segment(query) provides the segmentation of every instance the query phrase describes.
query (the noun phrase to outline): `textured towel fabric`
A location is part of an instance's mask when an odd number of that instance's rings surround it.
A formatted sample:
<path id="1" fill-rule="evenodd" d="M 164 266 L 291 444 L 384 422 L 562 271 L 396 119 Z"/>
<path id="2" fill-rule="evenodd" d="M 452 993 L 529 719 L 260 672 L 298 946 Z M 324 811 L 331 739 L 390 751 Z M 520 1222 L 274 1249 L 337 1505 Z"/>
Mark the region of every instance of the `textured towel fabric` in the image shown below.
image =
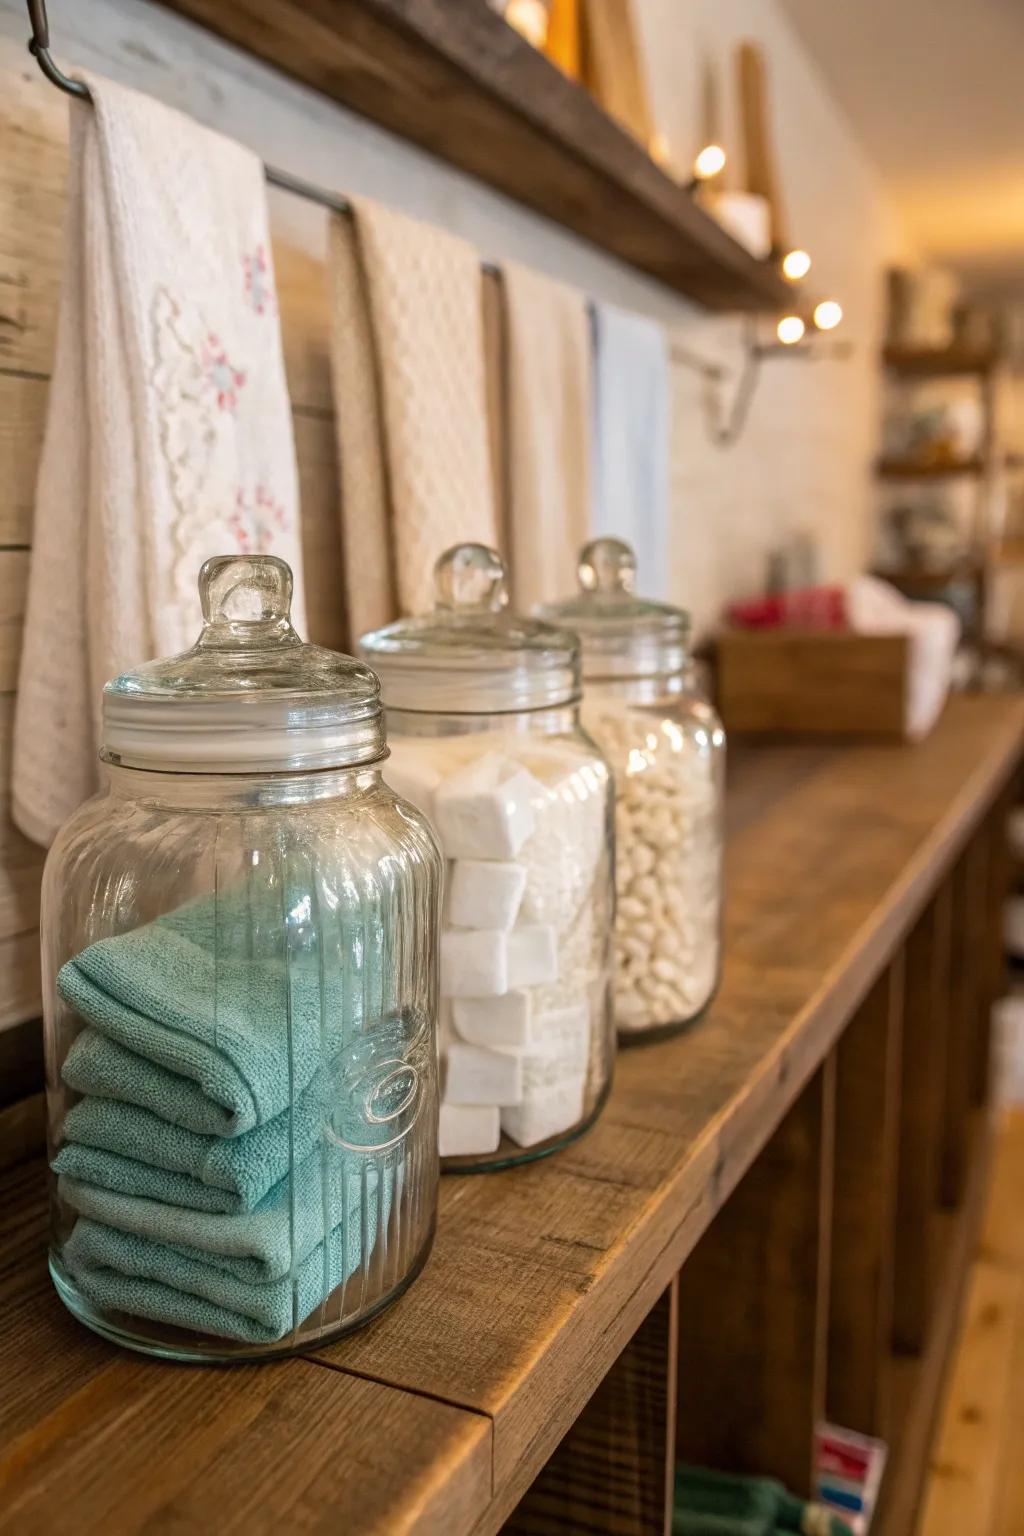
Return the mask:
<path id="1" fill-rule="evenodd" d="M 324 1239 L 324 1233 L 349 1222 L 352 1212 L 375 1211 L 380 1180 L 384 1176 L 390 1193 L 394 1170 L 379 1168 L 374 1158 L 347 1154 L 325 1142 L 294 1174 L 280 1181 L 252 1211 L 237 1215 L 197 1211 L 151 1199 L 117 1193 L 62 1174 L 58 1183 L 61 1198 L 83 1217 L 131 1235 L 166 1244 L 187 1258 L 213 1264 L 247 1283 L 264 1284 L 288 1275 Z"/>
<path id="2" fill-rule="evenodd" d="M 98 713 L 102 684 L 132 663 L 184 650 L 198 631 L 197 573 L 206 556 L 227 551 L 270 551 L 290 561 L 298 584 L 291 617 L 304 627 L 296 468 L 275 298 L 262 166 L 249 151 L 148 99 L 105 80 L 88 78 L 95 106 L 71 104 L 70 189 L 64 279 L 48 420 L 35 507 L 34 537 L 15 725 L 13 811 L 20 828 L 39 842 L 50 843 L 60 823 L 95 789 Z"/>
<path id="3" fill-rule="evenodd" d="M 197 900 L 125 934 L 96 942 L 60 969 L 57 986 L 64 1001 L 102 1034 L 181 1079 L 167 1107 L 149 1103 L 163 1117 L 198 1127 L 209 1115 L 209 1101 L 229 1116 L 229 1128 L 241 1133 L 274 1118 L 314 1079 L 326 1048 L 331 1056 L 358 1034 L 362 1019 L 385 1016 L 389 983 L 382 963 L 385 938 L 378 911 L 339 913 L 338 965 L 321 973 L 321 955 L 314 949 L 290 957 L 281 953 L 281 893 L 242 890 L 214 899 Z M 268 954 L 252 953 L 261 931 L 270 935 Z M 183 1114 L 191 1084 L 195 1102 L 192 1111 Z M 153 1079 L 150 1098 L 159 1093 L 159 1080 Z"/>
<path id="4" fill-rule="evenodd" d="M 592 472 L 594 535 L 622 537 L 634 547 L 637 563 L 637 591 L 646 596 L 665 600 L 670 594 L 668 568 L 670 371 L 665 331 L 654 321 L 601 304 L 594 308 L 595 371 Z"/>
<path id="5" fill-rule="evenodd" d="M 497 535 L 486 409 L 481 272 L 477 251 L 460 239 L 358 198 L 350 218 L 335 217 L 331 227 L 332 362 L 350 618 L 357 635 L 405 614 L 427 611 L 433 607 L 432 570 L 437 557 L 452 543 L 473 539 L 493 546 Z"/>
<path id="6" fill-rule="evenodd" d="M 529 270 L 507 263 L 502 272 L 505 305 L 507 520 L 504 543 L 509 556 L 513 602 L 520 611 L 530 612 L 537 604 L 559 600 L 575 590 L 579 551 L 589 537 L 590 333 L 585 299 L 580 293 Z"/>
<path id="7" fill-rule="evenodd" d="M 64 1248 L 64 1261 L 84 1295 L 95 1305 L 222 1337 L 257 1343 L 273 1342 L 301 1323 L 346 1278 L 355 1273 L 374 1246 L 377 1222 L 366 1224 L 359 1206 L 346 1212 L 346 1219 L 294 1266 L 294 1273 L 262 1284 L 244 1280 L 226 1269 L 166 1245 L 81 1217 L 77 1222 Z"/>

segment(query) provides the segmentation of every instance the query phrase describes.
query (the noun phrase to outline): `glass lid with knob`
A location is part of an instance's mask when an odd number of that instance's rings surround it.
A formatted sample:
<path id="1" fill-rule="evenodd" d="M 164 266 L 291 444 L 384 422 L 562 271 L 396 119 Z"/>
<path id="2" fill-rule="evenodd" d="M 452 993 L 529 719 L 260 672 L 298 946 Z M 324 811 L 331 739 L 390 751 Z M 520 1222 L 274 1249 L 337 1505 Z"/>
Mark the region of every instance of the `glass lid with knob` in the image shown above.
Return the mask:
<path id="1" fill-rule="evenodd" d="M 283 559 L 266 556 L 218 556 L 205 561 L 198 578 L 203 627 L 193 648 L 177 656 L 150 662 L 109 681 L 103 694 L 103 757 L 117 765 L 163 771 L 199 773 L 284 772 L 351 766 L 380 759 L 385 752 L 380 687 L 373 670 L 354 658 L 302 641 L 289 620 L 293 574 Z"/>
<path id="2" fill-rule="evenodd" d="M 573 597 L 537 609 L 544 619 L 571 629 L 581 638 L 583 680 L 611 677 L 650 676 L 677 671 L 687 663 L 691 619 L 685 610 L 635 594 L 636 560 L 630 544 L 613 537 L 601 537 L 589 543 L 581 550 L 578 569 L 580 591 Z"/>
<path id="3" fill-rule="evenodd" d="M 434 571 L 435 607 L 431 614 L 401 620 L 362 637 L 359 650 L 379 674 L 385 706 L 399 710 L 477 714 L 540 709 L 576 702 L 580 685 L 579 645 L 575 635 L 545 622 L 508 613 L 507 569 L 497 552 L 478 543 L 452 546 L 438 560 Z"/>

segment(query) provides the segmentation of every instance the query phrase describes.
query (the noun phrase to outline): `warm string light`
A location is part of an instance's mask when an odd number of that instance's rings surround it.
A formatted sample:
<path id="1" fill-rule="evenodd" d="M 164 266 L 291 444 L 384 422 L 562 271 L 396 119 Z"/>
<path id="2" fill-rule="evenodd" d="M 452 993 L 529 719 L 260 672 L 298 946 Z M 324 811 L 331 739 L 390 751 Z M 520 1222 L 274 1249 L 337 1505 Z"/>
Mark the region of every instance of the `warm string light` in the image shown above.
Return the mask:
<path id="1" fill-rule="evenodd" d="M 810 255 L 802 249 L 795 249 L 788 252 L 782 260 L 782 273 L 790 281 L 798 281 L 804 278 L 810 270 L 812 264 Z"/>
<path id="2" fill-rule="evenodd" d="M 777 337 L 782 344 L 789 346 L 793 345 L 801 341 L 805 334 L 806 328 L 804 321 L 800 316 L 791 314 L 786 316 L 779 320 L 776 330 Z"/>
<path id="3" fill-rule="evenodd" d="M 841 306 L 837 301 L 829 299 L 818 303 L 813 312 L 813 320 L 817 329 L 825 331 L 831 330 L 839 325 L 843 317 L 843 311 Z"/>
<path id="4" fill-rule="evenodd" d="M 693 174 L 695 181 L 707 181 L 720 174 L 726 163 L 726 153 L 722 147 L 716 144 L 708 144 L 699 151 L 693 163 Z"/>

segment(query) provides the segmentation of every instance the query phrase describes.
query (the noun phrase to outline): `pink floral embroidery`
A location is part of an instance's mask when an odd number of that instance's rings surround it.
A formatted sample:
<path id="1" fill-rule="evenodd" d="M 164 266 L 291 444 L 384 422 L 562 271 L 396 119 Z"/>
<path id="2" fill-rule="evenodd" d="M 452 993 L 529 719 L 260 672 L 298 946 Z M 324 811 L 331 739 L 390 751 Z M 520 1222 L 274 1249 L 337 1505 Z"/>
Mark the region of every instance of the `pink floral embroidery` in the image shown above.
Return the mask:
<path id="1" fill-rule="evenodd" d="M 265 250 L 262 244 L 257 246 L 253 254 L 243 256 L 243 267 L 246 298 L 250 306 L 257 315 L 273 312 L 274 296 L 269 266 Z"/>
<path id="2" fill-rule="evenodd" d="M 268 553 L 273 547 L 275 534 L 287 531 L 287 515 L 285 509 L 263 485 L 258 485 L 251 499 L 241 487 L 237 490 L 235 509 L 227 521 L 240 553 Z"/>
<path id="3" fill-rule="evenodd" d="M 218 336 L 212 332 L 207 335 L 202 347 L 202 364 L 205 377 L 215 391 L 219 408 L 234 413 L 237 408 L 239 391 L 246 383 L 246 373 L 232 365 Z"/>

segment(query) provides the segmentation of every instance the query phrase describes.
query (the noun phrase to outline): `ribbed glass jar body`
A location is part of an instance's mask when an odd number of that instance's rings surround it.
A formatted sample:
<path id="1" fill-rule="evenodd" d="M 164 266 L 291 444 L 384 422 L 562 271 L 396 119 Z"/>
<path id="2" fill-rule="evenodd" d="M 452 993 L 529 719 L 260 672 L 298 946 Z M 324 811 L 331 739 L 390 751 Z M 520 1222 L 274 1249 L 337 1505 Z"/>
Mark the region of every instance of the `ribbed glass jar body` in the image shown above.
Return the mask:
<path id="1" fill-rule="evenodd" d="M 668 675 L 627 678 L 585 679 L 582 720 L 612 766 L 616 788 L 616 845 L 615 1018 L 621 1044 L 670 1034 L 701 1016 L 713 997 L 720 973 L 725 735 L 717 715 L 700 688 L 692 664 Z"/>
<path id="2" fill-rule="evenodd" d="M 433 1233 L 437 1177 L 437 952 L 442 866 L 435 840 L 421 814 L 391 794 L 377 765 L 343 770 L 257 775 L 147 772 L 107 765 L 108 787 L 71 817 L 49 853 L 42 897 L 43 974 L 53 1220 L 50 1267 L 62 1299 L 89 1326 L 122 1344 L 176 1359 L 261 1357 L 306 1347 L 363 1322 L 401 1292 L 425 1260 Z"/>
<path id="3" fill-rule="evenodd" d="M 489 714 L 386 709 L 391 756 L 384 777 L 428 814 L 446 859 L 446 893 L 441 942 L 441 1067 L 440 1147 L 443 1168 L 464 1171 L 500 1168 L 551 1153 L 587 1128 L 598 1113 L 610 1087 L 615 1043 L 611 1007 L 611 937 L 614 917 L 613 794 L 608 765 L 580 725 L 577 705 Z"/>

